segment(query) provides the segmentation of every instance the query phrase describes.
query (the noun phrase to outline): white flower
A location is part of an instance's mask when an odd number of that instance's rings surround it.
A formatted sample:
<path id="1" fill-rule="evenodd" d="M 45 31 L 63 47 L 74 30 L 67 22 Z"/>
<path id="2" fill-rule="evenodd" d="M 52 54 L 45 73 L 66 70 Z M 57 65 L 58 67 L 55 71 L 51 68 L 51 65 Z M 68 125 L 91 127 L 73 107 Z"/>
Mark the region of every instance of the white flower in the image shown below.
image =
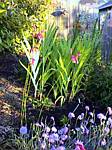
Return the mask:
<path id="1" fill-rule="evenodd" d="M 21 135 L 27 134 L 27 127 L 26 126 L 22 126 L 20 129 L 20 134 L 23 134 Z"/>

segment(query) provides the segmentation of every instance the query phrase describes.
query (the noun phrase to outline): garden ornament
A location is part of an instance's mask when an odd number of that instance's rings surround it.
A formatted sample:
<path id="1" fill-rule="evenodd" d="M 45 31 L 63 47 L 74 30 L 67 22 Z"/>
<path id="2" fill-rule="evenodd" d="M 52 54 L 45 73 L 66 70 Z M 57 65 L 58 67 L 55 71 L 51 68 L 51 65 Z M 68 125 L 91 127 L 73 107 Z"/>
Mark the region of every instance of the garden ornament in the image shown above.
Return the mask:
<path id="1" fill-rule="evenodd" d="M 58 9 L 54 11 L 51 15 L 53 15 L 55 17 L 60 17 L 62 15 L 66 15 L 64 14 L 68 12 L 64 9 L 65 10 L 61 9 Z"/>

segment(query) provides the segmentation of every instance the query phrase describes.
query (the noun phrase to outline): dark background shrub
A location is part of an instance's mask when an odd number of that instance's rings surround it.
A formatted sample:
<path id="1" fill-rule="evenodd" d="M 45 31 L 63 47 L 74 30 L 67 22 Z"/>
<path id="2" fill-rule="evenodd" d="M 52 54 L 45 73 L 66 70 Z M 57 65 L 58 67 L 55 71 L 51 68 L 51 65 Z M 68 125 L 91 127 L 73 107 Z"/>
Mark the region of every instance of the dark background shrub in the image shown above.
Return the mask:
<path id="1" fill-rule="evenodd" d="M 93 72 L 92 70 L 88 77 L 86 84 L 86 92 L 89 99 L 96 107 L 104 106 L 102 107 L 112 106 L 112 65 L 96 65 L 94 68 Z"/>

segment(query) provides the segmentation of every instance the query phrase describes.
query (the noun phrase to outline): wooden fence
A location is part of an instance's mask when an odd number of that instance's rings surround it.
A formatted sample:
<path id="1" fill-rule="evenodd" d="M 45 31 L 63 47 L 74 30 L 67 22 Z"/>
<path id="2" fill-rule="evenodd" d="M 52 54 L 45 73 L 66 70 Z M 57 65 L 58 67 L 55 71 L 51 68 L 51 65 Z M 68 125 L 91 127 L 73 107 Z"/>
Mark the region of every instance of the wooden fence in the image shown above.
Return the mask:
<path id="1" fill-rule="evenodd" d="M 102 38 L 101 42 L 102 50 L 102 59 L 104 62 L 109 64 L 111 59 L 112 47 L 112 16 L 111 18 L 110 14 L 106 14 L 106 16 L 104 20 L 104 23 L 102 25 Z"/>
<path id="2" fill-rule="evenodd" d="M 55 10 L 61 8 L 66 10 L 68 12 L 64 15 L 59 16 L 61 17 L 55 17 L 50 14 L 49 15 L 48 22 L 50 22 L 50 24 L 54 22 L 57 27 L 58 25 L 59 29 L 59 34 L 62 36 L 67 37 L 68 34 L 71 33 L 72 30 L 75 24 L 76 26 L 77 22 L 77 21 L 79 14 L 83 15 L 87 14 L 91 13 L 89 12 L 90 10 L 82 5 L 77 4 L 76 6 L 74 2 L 74 4 L 68 4 L 65 0 L 64 4 L 61 0 L 60 4 L 59 2 L 57 3 L 53 3 L 51 6 L 51 8 L 52 12 L 57 11 Z M 86 23 L 82 24 L 82 29 L 85 30 L 88 25 L 91 22 L 84 22 Z M 91 14 L 92 17 L 94 18 L 95 15 L 94 10 L 93 8 L 93 12 Z M 83 13 L 81 12 L 86 12 L 85 13 Z"/>

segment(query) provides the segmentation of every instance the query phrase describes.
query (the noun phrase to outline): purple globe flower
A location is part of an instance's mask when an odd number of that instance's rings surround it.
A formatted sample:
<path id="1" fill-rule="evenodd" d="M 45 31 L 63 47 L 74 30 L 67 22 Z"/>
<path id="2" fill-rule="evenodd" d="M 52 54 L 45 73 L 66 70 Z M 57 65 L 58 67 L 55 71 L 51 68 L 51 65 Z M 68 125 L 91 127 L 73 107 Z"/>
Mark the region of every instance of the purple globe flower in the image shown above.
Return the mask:
<path id="1" fill-rule="evenodd" d="M 108 107 L 107 110 L 109 115 L 112 115 L 112 108 L 110 107 Z"/>
<path id="2" fill-rule="evenodd" d="M 64 146 L 60 146 L 55 149 L 57 150 L 65 150 L 65 147 Z"/>
<path id="3" fill-rule="evenodd" d="M 50 128 L 47 126 L 46 128 L 45 126 L 45 130 L 48 134 L 50 132 Z"/>
<path id="4" fill-rule="evenodd" d="M 50 150 L 56 150 L 55 146 L 53 144 Z"/>
<path id="5" fill-rule="evenodd" d="M 101 146 L 105 146 L 106 144 L 106 140 L 104 138 L 101 142 Z"/>
<path id="6" fill-rule="evenodd" d="M 66 135 L 61 135 L 61 140 L 64 141 L 69 137 Z"/>
<path id="7" fill-rule="evenodd" d="M 26 126 L 21 126 L 20 131 L 19 129 L 20 133 L 20 134 L 24 135 L 27 134 L 28 131 Z"/>
<path id="8" fill-rule="evenodd" d="M 52 133 L 54 134 L 50 134 L 49 137 L 49 141 L 50 143 L 54 143 L 55 141 L 59 141 L 59 135 L 56 133 Z"/>
<path id="9" fill-rule="evenodd" d="M 62 135 L 65 134 L 67 134 L 68 130 L 68 127 L 65 126 L 65 127 L 59 130 L 58 133 Z"/>
<path id="10" fill-rule="evenodd" d="M 42 150 L 43 148 L 43 150 L 46 149 L 46 145 L 47 146 L 45 141 L 43 141 L 40 146 Z"/>
<path id="11" fill-rule="evenodd" d="M 68 115 L 68 118 L 71 119 L 75 117 L 74 113 L 70 112 Z"/>
<path id="12" fill-rule="evenodd" d="M 78 116 L 79 121 L 80 120 L 84 119 L 84 113 L 80 113 L 82 114 Z"/>
<path id="13" fill-rule="evenodd" d="M 53 126 L 51 130 L 53 131 L 51 132 L 57 132 L 57 131 L 56 127 Z"/>
<path id="14" fill-rule="evenodd" d="M 102 122 L 102 120 L 106 120 L 106 116 L 103 115 L 105 114 L 99 113 L 97 116 L 97 118 L 101 120 Z"/>
<path id="15" fill-rule="evenodd" d="M 43 132 L 42 136 L 44 139 L 48 139 L 48 134 L 44 133 Z"/>
<path id="16" fill-rule="evenodd" d="M 93 114 L 94 116 L 93 112 L 89 112 L 89 114 L 93 119 Z"/>
<path id="17" fill-rule="evenodd" d="M 108 127 L 105 127 L 104 130 L 104 134 L 107 134 L 105 135 L 109 134 L 110 130 Z"/>
<path id="18" fill-rule="evenodd" d="M 85 106 L 86 111 L 89 111 L 90 107 L 89 109 L 89 106 Z"/>

